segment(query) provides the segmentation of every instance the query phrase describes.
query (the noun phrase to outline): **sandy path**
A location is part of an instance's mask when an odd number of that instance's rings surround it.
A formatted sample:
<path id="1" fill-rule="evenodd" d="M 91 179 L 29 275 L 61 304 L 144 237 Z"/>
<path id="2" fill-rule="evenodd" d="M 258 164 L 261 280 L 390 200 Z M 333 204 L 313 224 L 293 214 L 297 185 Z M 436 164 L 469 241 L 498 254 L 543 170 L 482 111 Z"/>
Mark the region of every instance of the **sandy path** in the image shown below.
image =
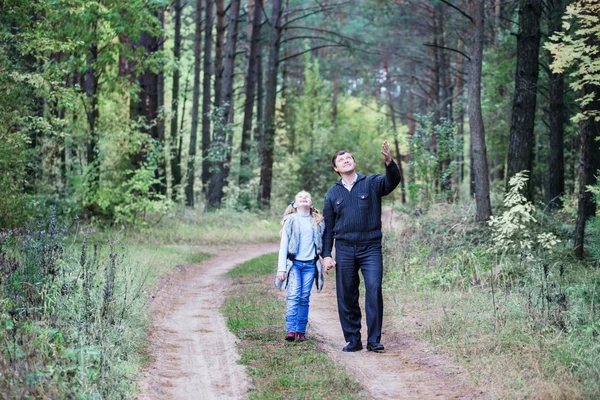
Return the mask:
<path id="1" fill-rule="evenodd" d="M 246 399 L 250 383 L 243 367 L 236 362 L 239 358 L 235 348 L 236 337 L 227 330 L 224 317 L 218 311 L 230 282 L 223 274 L 237 265 L 260 255 L 277 251 L 277 244 L 252 244 L 226 249 L 213 249 L 214 256 L 207 261 L 181 268 L 167 279 L 153 302 L 153 321 L 149 349 L 151 362 L 142 379 L 140 399 Z M 320 347 L 359 381 L 363 388 L 362 397 L 368 399 L 472 399 L 485 397 L 481 392 L 467 385 L 465 373 L 445 357 L 434 354 L 427 345 L 414 339 L 410 333 L 411 329 L 388 317 L 384 318 L 384 329 L 382 341 L 386 347 L 386 353 L 376 354 L 365 350 L 354 353 L 344 353 L 340 350 L 345 345 L 338 318 L 335 294 L 335 277 L 333 273 L 326 277 L 325 287 L 320 294 L 313 290 L 307 335 L 314 336 Z M 400 219 L 387 208 L 383 212 L 384 229 L 396 227 Z M 410 324 L 419 323 L 420 316 L 409 316 Z M 363 328 L 363 345 L 367 335 Z M 282 301 L 286 292 L 281 292 Z"/>
<path id="2" fill-rule="evenodd" d="M 394 327 L 389 318 L 384 317 L 382 341 L 386 349 L 386 353 L 373 353 L 365 350 L 353 353 L 345 353 L 341 351 L 345 343 L 337 314 L 337 306 L 335 292 L 335 278 L 333 272 L 326 279 L 326 285 L 321 293 L 312 293 L 307 334 L 314 336 L 322 349 L 334 360 L 345 367 L 347 371 L 359 381 L 363 388 L 362 397 L 369 399 L 474 399 L 483 397 L 481 393 L 467 385 L 465 372 L 444 357 L 433 353 L 427 345 L 416 340 L 408 334 Z M 364 314 L 364 303 L 362 303 L 363 317 L 363 327 L 362 331 L 363 345 L 366 346 L 366 332 Z M 365 299 L 361 295 L 361 303 Z"/>
<path id="3" fill-rule="evenodd" d="M 149 340 L 149 352 L 152 361 L 146 370 L 141 384 L 140 399 L 243 399 L 247 397 L 248 387 L 248 379 L 243 366 L 236 363 L 239 357 L 235 349 L 236 337 L 227 329 L 225 320 L 219 311 L 229 281 L 222 275 L 232 268 L 248 260 L 264 254 L 276 252 L 279 247 L 275 244 L 253 244 L 238 246 L 234 249 L 223 249 L 216 251 L 214 257 L 202 263 L 180 268 L 163 285 L 152 303 L 153 313 L 152 331 Z"/>

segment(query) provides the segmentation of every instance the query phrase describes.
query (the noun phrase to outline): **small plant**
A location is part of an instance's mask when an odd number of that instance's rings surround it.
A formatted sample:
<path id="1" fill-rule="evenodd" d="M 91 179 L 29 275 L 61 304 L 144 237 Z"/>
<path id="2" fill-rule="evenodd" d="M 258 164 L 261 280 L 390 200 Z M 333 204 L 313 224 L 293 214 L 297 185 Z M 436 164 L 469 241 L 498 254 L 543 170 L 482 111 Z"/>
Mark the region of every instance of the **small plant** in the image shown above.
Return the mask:
<path id="1" fill-rule="evenodd" d="M 510 188 L 504 199 L 503 204 L 506 209 L 499 218 L 492 216 L 488 223 L 492 230 L 492 244 L 491 251 L 498 253 L 512 251 L 524 255 L 531 260 L 537 244 L 537 249 L 546 251 L 552 254 L 552 248 L 561 241 L 552 233 L 542 233 L 537 235 L 534 240 L 532 233 L 532 223 L 537 222 L 534 216 L 535 209 L 532 203 L 528 201 L 522 193 L 528 180 L 527 171 L 521 171 L 510 178 L 509 183 Z"/>

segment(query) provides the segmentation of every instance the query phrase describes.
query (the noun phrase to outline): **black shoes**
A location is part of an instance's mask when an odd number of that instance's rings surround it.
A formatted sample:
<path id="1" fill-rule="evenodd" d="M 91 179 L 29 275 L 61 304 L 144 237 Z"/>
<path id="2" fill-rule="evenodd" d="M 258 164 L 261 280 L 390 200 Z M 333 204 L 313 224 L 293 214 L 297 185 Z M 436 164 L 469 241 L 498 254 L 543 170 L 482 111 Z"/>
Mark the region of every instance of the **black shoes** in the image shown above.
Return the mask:
<path id="1" fill-rule="evenodd" d="M 384 347 L 381 343 L 377 342 L 368 342 L 367 345 L 367 349 L 368 351 L 379 352 L 383 352 L 385 351 Z"/>
<path id="2" fill-rule="evenodd" d="M 359 351 L 363 349 L 362 342 L 357 340 L 353 341 L 351 341 L 343 348 L 343 352 L 354 352 Z"/>

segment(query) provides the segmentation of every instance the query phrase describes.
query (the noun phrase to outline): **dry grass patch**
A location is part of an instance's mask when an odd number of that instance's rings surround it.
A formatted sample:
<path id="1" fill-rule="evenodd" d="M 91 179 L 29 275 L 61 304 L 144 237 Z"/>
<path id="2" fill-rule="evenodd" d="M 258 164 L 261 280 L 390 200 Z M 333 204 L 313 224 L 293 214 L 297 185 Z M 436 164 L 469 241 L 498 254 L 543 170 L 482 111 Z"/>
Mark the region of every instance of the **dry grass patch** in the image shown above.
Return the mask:
<path id="1" fill-rule="evenodd" d="M 492 399 L 580 399 L 588 397 L 582 392 L 581 383 L 570 368 L 561 362 L 559 354 L 565 344 L 564 338 L 554 330 L 541 333 L 528 330 L 525 317 L 516 306 L 517 297 L 508 298 L 498 306 L 505 315 L 502 323 L 497 323 L 498 314 L 493 311 L 489 294 L 475 289 L 469 292 L 447 291 L 431 289 L 416 290 L 405 287 L 400 290 L 386 290 L 386 303 L 402 306 L 388 307 L 388 321 L 400 330 L 408 331 L 417 337 L 431 342 L 437 350 L 450 355 L 468 371 L 474 384 L 486 391 Z"/>

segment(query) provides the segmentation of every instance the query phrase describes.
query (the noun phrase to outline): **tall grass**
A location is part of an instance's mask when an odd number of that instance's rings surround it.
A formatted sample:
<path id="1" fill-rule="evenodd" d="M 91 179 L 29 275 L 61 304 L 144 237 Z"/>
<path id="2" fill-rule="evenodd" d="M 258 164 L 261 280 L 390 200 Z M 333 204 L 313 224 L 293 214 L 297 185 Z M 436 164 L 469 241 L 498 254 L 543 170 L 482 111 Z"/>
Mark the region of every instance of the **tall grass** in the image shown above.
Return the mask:
<path id="1" fill-rule="evenodd" d="M 0 245 L 0 258 L 2 269 L 0 314 L 2 327 L 0 334 L 2 357 L 0 380 L 0 393 L 8 398 L 65 398 L 81 396 L 88 398 L 124 398 L 135 392 L 134 379 L 147 321 L 145 309 L 145 283 L 148 273 L 142 268 L 137 268 L 114 242 L 91 244 L 88 233 L 79 233 L 84 238 L 79 244 L 69 240 L 66 229 L 58 225 L 52 216 L 48 224 L 39 224 L 36 228 L 19 235 L 9 233 L 3 235 Z"/>
<path id="2" fill-rule="evenodd" d="M 398 319 L 407 313 L 421 315 L 427 321 L 416 333 L 465 363 L 476 381 L 498 398 L 600 398 L 600 321 L 598 317 L 600 294 L 600 270 L 596 261 L 590 258 L 581 263 L 573 257 L 569 238 L 564 231 L 555 232 L 563 242 L 552 251 L 535 251 L 532 256 L 510 252 L 493 252 L 489 227 L 472 222 L 470 206 L 446 204 L 430 208 L 426 215 L 405 217 L 403 229 L 390 235 L 385 245 L 386 271 L 384 284 L 389 302 L 399 305 Z M 565 226 L 554 221 L 555 216 L 544 216 L 542 228 L 549 231 L 555 226 Z"/>
<path id="3" fill-rule="evenodd" d="M 199 262 L 209 257 L 207 250 L 221 244 L 269 241 L 278 237 L 279 224 L 262 215 L 222 212 L 208 214 L 185 212 L 142 227 L 123 229 L 115 227 L 101 229 L 93 226 L 80 227 L 78 222 L 60 225 L 54 216 L 28 230 L 1 233 L 0 241 L 0 398 L 132 398 L 137 390 L 136 383 L 145 358 L 144 349 L 149 320 L 149 303 L 153 295 L 161 286 L 161 278 L 176 266 Z"/>

